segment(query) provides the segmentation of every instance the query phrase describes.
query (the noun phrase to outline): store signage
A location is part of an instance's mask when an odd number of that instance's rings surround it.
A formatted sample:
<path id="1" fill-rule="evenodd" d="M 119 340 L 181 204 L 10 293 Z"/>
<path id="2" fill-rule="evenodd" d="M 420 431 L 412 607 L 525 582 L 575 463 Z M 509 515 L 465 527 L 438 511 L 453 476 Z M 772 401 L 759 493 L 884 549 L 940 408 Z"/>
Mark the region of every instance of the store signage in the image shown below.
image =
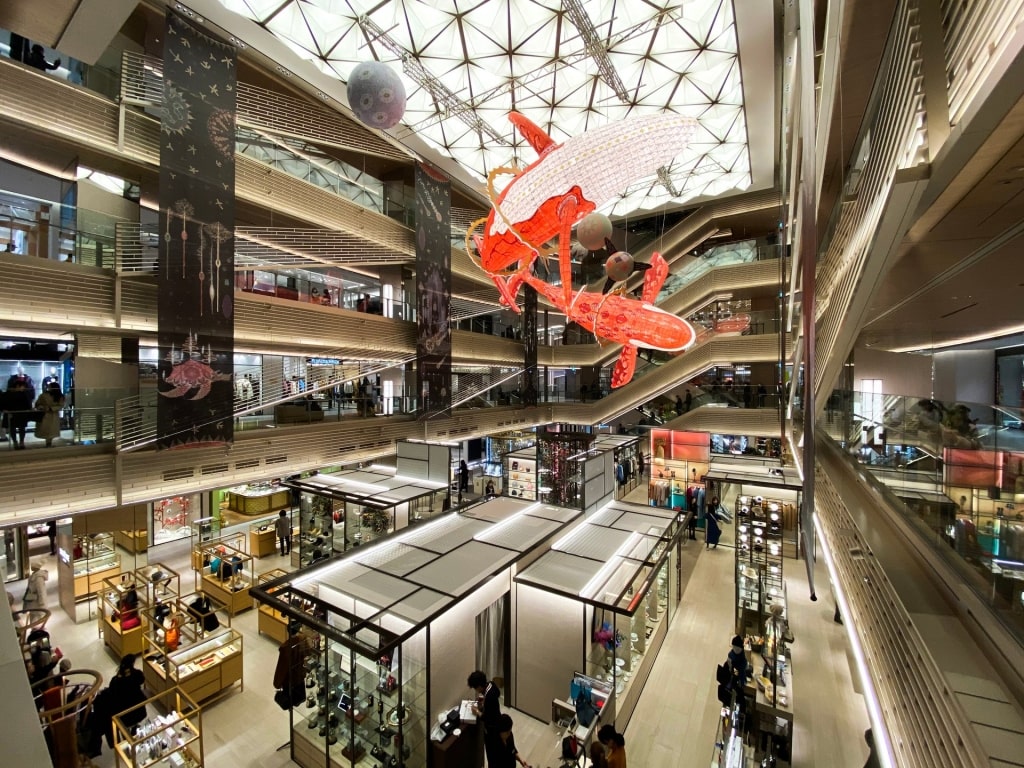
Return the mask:
<path id="1" fill-rule="evenodd" d="M 342 364 L 342 359 L 334 357 L 306 357 L 306 364 L 309 366 L 337 366 Z"/>

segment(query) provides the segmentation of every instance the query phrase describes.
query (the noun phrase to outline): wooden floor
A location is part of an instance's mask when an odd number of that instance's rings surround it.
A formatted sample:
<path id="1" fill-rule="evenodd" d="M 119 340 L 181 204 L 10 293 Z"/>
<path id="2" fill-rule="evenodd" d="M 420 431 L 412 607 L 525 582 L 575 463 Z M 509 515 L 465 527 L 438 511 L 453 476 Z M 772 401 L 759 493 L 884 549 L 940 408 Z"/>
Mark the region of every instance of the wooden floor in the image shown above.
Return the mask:
<path id="1" fill-rule="evenodd" d="M 715 666 L 726 658 L 733 632 L 733 550 L 725 545 L 706 551 L 702 540 L 686 543 L 683 559 L 684 589 L 682 604 L 625 733 L 630 768 L 708 768 L 711 764 L 719 711 L 714 682 Z M 851 679 L 844 628 L 833 623 L 833 608 L 823 567 L 815 574 L 819 601 L 810 603 L 803 563 L 788 559 L 788 590 L 792 629 L 797 639 L 793 646 L 795 723 L 794 767 L 801 768 L 861 768 L 868 754 L 862 736 L 868 724 L 863 702 Z M 276 661 L 276 644 L 256 636 L 256 611 L 248 611 L 236 617 L 232 625 L 245 634 L 245 689 L 203 713 L 206 765 L 241 765 L 254 768 L 281 768 L 291 764 L 287 750 L 275 750 L 288 739 L 287 719 L 273 702 L 269 675 Z M 109 676 L 115 664 L 98 640 L 95 621 L 74 625 L 56 604 L 56 560 L 42 553 L 35 557 L 50 569 L 49 600 L 54 612 L 49 629 L 77 667 L 92 667 Z M 517 744 L 529 764 L 535 768 L 557 768 L 558 734 L 550 725 L 512 710 Z M 172 544 L 162 546 L 160 558 L 190 579 L 186 541 L 180 548 Z M 275 556 L 260 560 L 259 571 L 279 565 L 283 559 Z M 95 764 L 101 768 L 115 765 L 107 748 Z M 167 558 L 177 549 L 181 550 L 177 557 Z M 8 585 L 17 595 L 19 587 Z"/>
<path id="2" fill-rule="evenodd" d="M 706 551 L 702 533 L 684 545 L 683 566 L 684 589 L 682 603 L 625 734 L 630 768 L 707 768 L 712 765 L 720 714 L 715 677 L 716 666 L 725 660 L 734 632 L 734 549 L 734 526 L 724 523 L 720 547 Z M 869 755 L 863 736 L 869 725 L 863 698 L 856 687 L 845 627 L 834 622 L 834 610 L 826 568 L 820 561 L 814 571 L 817 602 L 810 601 L 806 569 L 802 561 L 786 560 L 786 578 L 790 622 L 796 640 L 792 646 L 794 719 L 793 768 L 861 768 Z M 548 725 L 513 711 L 517 746 L 533 768 L 556 768 L 550 756 L 558 734 Z M 644 501 L 645 489 L 638 500 L 628 496 L 628 501 Z"/>

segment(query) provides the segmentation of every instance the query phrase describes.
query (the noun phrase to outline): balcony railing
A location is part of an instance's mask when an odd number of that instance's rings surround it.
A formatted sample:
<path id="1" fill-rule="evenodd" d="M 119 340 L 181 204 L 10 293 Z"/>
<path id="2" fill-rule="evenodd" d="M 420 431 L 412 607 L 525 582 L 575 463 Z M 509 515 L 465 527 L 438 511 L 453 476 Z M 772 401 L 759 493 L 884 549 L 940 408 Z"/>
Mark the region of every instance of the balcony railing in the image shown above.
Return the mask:
<path id="1" fill-rule="evenodd" d="M 977 593 L 1024 645 L 1024 412 L 1019 408 L 975 403 L 951 402 L 918 396 L 897 396 L 837 389 L 827 403 L 825 416 L 817 428 L 829 435 L 898 498 L 905 518 L 941 556 L 953 564 Z"/>

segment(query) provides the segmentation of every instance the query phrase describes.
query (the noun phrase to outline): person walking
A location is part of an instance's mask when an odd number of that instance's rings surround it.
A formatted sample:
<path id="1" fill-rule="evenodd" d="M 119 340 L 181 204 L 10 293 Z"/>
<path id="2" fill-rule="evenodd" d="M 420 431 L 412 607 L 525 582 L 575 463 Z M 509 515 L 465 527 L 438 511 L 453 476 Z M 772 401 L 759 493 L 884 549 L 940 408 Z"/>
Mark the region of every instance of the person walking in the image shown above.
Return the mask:
<path id="1" fill-rule="evenodd" d="M 56 555 L 56 549 L 57 525 L 56 520 L 51 520 L 47 522 L 47 535 L 49 542 L 51 555 Z"/>
<path id="2" fill-rule="evenodd" d="M 498 762 L 493 763 L 488 758 L 489 768 L 515 768 L 517 762 L 524 768 L 531 768 L 520 755 L 516 747 L 513 732 L 513 719 L 507 714 L 501 714 L 498 720 L 498 736 L 496 750 Z"/>
<path id="3" fill-rule="evenodd" d="M 48 571 L 37 562 L 32 564 L 31 568 L 31 572 L 26 585 L 26 590 L 23 597 L 23 610 L 46 609 L 46 582 L 48 579 Z"/>
<path id="4" fill-rule="evenodd" d="M 278 537 L 280 548 L 280 555 L 285 556 L 290 554 L 292 531 L 292 525 L 286 510 L 281 510 L 279 516 L 275 522 L 275 533 Z"/>
<path id="5" fill-rule="evenodd" d="M 624 736 L 616 731 L 613 725 L 605 724 L 598 731 L 598 739 L 605 749 L 605 765 L 609 768 L 626 768 L 627 764 L 626 757 Z"/>
<path id="6" fill-rule="evenodd" d="M 468 492 L 469 474 L 469 469 L 466 461 L 464 460 L 460 460 L 458 494 L 461 497 Z"/>
<path id="7" fill-rule="evenodd" d="M 692 393 L 690 390 L 686 390 L 685 398 L 684 403 L 684 408 L 687 413 L 690 410 L 692 405 Z"/>
<path id="8" fill-rule="evenodd" d="M 716 548 L 721 537 L 722 531 L 718 515 L 716 511 L 716 506 L 713 506 L 708 509 L 705 519 L 706 549 L 711 548 Z"/>

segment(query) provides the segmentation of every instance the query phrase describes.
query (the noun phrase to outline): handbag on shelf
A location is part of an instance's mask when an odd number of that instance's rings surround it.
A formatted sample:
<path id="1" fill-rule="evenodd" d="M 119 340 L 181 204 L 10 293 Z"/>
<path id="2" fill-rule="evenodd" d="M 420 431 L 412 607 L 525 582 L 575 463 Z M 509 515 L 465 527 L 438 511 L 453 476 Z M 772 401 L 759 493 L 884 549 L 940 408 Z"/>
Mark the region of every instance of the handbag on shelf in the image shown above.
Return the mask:
<path id="1" fill-rule="evenodd" d="M 593 703 L 589 692 L 585 691 L 579 695 L 575 701 L 575 707 L 577 719 L 580 725 L 584 727 L 589 727 L 594 720 L 597 714 L 597 710 Z"/>

